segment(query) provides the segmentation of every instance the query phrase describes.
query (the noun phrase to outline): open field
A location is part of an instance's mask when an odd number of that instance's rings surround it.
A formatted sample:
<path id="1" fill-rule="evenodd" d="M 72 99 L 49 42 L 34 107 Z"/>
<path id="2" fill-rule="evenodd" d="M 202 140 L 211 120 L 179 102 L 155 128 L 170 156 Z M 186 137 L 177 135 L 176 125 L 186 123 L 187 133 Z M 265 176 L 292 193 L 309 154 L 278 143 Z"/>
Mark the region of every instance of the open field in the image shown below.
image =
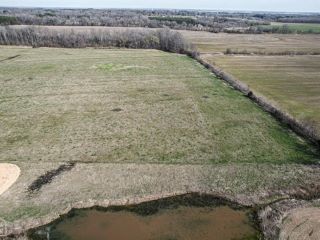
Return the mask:
<path id="1" fill-rule="evenodd" d="M 2 131 L 0 143 L 0 161 L 37 161 L 126 162 L 187 163 L 257 162 L 288 163 L 315 162 L 315 160 L 307 144 L 288 131 L 275 120 L 256 106 L 248 99 L 230 88 L 207 71 L 195 61 L 183 55 L 174 55 L 157 51 L 80 49 L 34 49 L 32 48 L 1 48 L 0 58 L 5 59 L 11 56 L 18 56 L 2 62 L 0 66 L 2 87 L 0 91 Z"/>
<path id="2" fill-rule="evenodd" d="M 289 113 L 299 120 L 310 124 L 316 127 L 320 134 L 320 113 L 319 109 L 320 97 L 320 56 L 229 56 L 221 56 L 207 55 L 205 58 L 233 75 L 245 83 L 252 89 L 272 101 L 283 110 Z"/>
<path id="3" fill-rule="evenodd" d="M 320 24 L 314 23 L 287 23 L 273 22 L 272 21 L 271 26 L 262 26 L 271 28 L 275 26 L 287 26 L 287 27 L 289 31 L 293 31 L 299 33 L 320 33 Z"/>
<path id="4" fill-rule="evenodd" d="M 227 72 L 233 75 L 241 81 L 247 84 L 252 90 L 265 97 L 279 107 L 301 121 L 310 124 L 320 131 L 320 113 L 319 109 L 320 95 L 320 80 L 319 76 L 320 70 L 319 56 L 312 56 L 309 54 L 320 53 L 320 46 L 318 43 L 320 39 L 320 35 L 312 34 L 303 35 L 277 34 L 230 34 L 214 33 L 182 31 L 185 37 L 186 37 L 197 46 L 198 50 L 202 53 L 201 57 L 205 59 L 210 63 L 215 65 Z M 256 53 L 253 55 L 243 55 L 239 54 L 233 55 L 221 55 L 227 50 L 238 52 Z M 278 55 L 282 53 L 290 55 L 295 52 L 303 55 L 285 56 L 263 56 L 270 54 Z"/>
<path id="5" fill-rule="evenodd" d="M 188 39 L 197 46 L 199 53 L 217 53 L 226 52 L 227 49 L 242 51 L 246 50 L 249 53 L 264 53 L 269 54 L 283 52 L 291 52 L 320 53 L 320 47 L 319 43 L 320 39 L 320 35 L 314 34 L 303 35 L 283 34 L 235 34 L 202 32 L 184 31 L 179 31 Z"/>
<path id="6" fill-rule="evenodd" d="M 0 162 L 15 163 L 21 168 L 21 176 L 11 188 L 0 196 L 0 217 L 8 222 L 9 231 L 16 232 L 49 222 L 74 207 L 106 206 L 139 202 L 187 192 L 203 192 L 217 195 L 247 205 L 259 204 L 300 194 L 316 194 L 320 173 L 320 169 L 311 164 L 319 163 L 319 155 L 314 148 L 291 132 L 244 96 L 218 79 L 197 62 L 186 56 L 153 50 L 97 49 L 60 49 L 16 47 L 0 47 L 0 118 L 1 122 L 0 143 Z"/>

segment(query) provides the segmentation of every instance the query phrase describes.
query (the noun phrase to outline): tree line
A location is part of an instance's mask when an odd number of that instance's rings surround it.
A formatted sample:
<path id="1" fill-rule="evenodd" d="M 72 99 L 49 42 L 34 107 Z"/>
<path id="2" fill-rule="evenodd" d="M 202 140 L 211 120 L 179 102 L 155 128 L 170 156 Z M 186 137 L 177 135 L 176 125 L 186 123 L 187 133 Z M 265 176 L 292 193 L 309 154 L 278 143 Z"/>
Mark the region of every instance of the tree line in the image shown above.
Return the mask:
<path id="1" fill-rule="evenodd" d="M 189 10 L 161 10 L 127 9 L 62 9 L 28 8 L 0 8 L 0 25 L 44 25 L 53 26 L 96 26 L 119 27 L 168 28 L 176 30 L 186 30 L 199 31 L 237 33 L 312 33 L 312 31 L 297 31 L 284 27 L 273 26 L 270 22 L 315 23 L 320 23 L 320 14 L 259 13 L 211 11 Z"/>
<path id="2" fill-rule="evenodd" d="M 265 26 L 257 26 L 251 27 L 244 32 L 248 33 L 257 34 L 267 33 L 271 33 L 276 34 L 274 33 L 281 34 L 319 34 L 320 32 L 317 30 L 312 29 L 312 27 L 307 27 L 299 29 L 299 27 L 295 27 L 293 24 L 291 28 L 288 24 L 283 24 L 285 25 L 278 25 L 280 26 L 275 25 Z"/>
<path id="3" fill-rule="evenodd" d="M 177 53 L 188 53 L 193 51 L 193 47 L 179 32 L 171 30 L 167 28 L 157 30 L 147 29 L 93 29 L 86 31 L 76 31 L 72 29 L 56 30 L 43 27 L 0 27 L 0 45 L 19 45 L 37 47 L 55 47 L 74 48 L 97 47 L 112 47 L 123 48 L 146 49 L 155 49 Z"/>
<path id="4" fill-rule="evenodd" d="M 184 10 L 145 10 L 111 9 L 46 9 L 0 8 L 0 16 L 13 17 L 18 25 L 39 25 L 62 26 L 97 26 L 120 27 L 132 27 L 161 28 L 168 27 L 172 29 L 179 30 L 207 31 L 214 32 L 222 32 L 229 28 L 244 28 L 268 23 L 263 20 L 244 15 L 240 15 L 235 13 L 231 17 L 226 13 Z"/>

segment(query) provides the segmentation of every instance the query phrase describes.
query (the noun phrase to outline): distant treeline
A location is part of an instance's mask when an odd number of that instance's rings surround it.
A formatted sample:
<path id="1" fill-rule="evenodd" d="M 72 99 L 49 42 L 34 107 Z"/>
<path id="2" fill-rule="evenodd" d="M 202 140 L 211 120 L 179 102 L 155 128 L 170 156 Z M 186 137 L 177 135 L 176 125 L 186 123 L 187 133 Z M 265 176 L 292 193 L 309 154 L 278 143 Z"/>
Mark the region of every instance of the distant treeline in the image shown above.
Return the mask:
<path id="1" fill-rule="evenodd" d="M 287 18 L 281 18 L 277 19 L 277 22 L 288 23 L 320 23 L 320 15 L 312 17 L 305 17 L 301 18 L 297 17 L 293 18 L 295 17 Z"/>
<path id="2" fill-rule="evenodd" d="M 304 31 L 296 32 L 278 27 L 274 27 L 270 25 L 273 22 L 304 23 L 320 23 L 320 14 L 305 14 L 271 13 L 254 13 L 202 11 L 198 10 L 160 10 L 126 9 L 59 9 L 29 8 L 0 8 L 0 25 L 37 25 L 60 26 L 96 26 L 119 27 L 166 28 L 178 30 L 206 31 L 213 32 L 248 33 L 257 33 L 270 32 L 283 33 L 285 30 L 288 33 L 309 33 Z M 271 28 L 264 29 L 258 26 L 270 26 Z"/>
<path id="3" fill-rule="evenodd" d="M 261 26 L 257 26 L 251 27 L 247 30 L 244 32 L 249 33 L 258 34 L 265 33 L 269 33 L 288 34 L 320 34 L 320 26 L 316 28 L 315 28 L 311 26 L 305 26 L 291 25 L 285 24 L 283 25 L 277 25 Z"/>
<path id="4" fill-rule="evenodd" d="M 179 30 L 207 31 L 214 32 L 221 32 L 231 28 L 246 28 L 259 25 L 268 24 L 266 21 L 249 16 L 245 16 L 234 13 L 232 18 L 229 14 L 214 12 L 193 11 L 181 10 L 145 10 L 111 9 L 42 9 L 4 8 L 0 9 L 0 15 L 15 18 L 15 24 L 22 25 L 38 25 L 61 26 L 97 26 L 120 27 L 132 27 L 161 28 L 168 27 L 172 29 Z M 3 25 L 12 23 L 4 22 Z"/>
<path id="5" fill-rule="evenodd" d="M 235 49 L 227 48 L 224 53 L 227 55 L 257 55 L 276 56 L 284 56 L 291 55 L 289 56 L 300 55 L 320 55 L 320 51 L 298 51 L 294 50 L 278 51 L 273 52 L 271 51 L 257 50 L 239 49 Z"/>
<path id="6" fill-rule="evenodd" d="M 276 22 L 287 23 L 320 23 L 320 14 L 315 14 L 311 16 L 301 16 L 297 15 L 293 16 L 283 16 L 272 19 L 270 19 Z"/>
<path id="7" fill-rule="evenodd" d="M 20 28 L 10 27 L 0 27 L 0 45 L 20 45 L 36 47 L 58 47 L 73 48 L 96 47 L 112 47 L 142 49 L 157 49 L 170 52 L 179 53 L 189 53 L 193 49 L 191 44 L 189 44 L 179 32 L 167 29 L 154 30 L 148 29 L 100 29 L 78 32 L 71 30 L 57 30 L 41 27 L 24 27 Z"/>
<path id="8" fill-rule="evenodd" d="M 194 25 L 198 23 L 197 22 L 194 18 L 188 17 L 175 17 L 167 16 L 163 17 L 158 16 L 154 17 L 149 17 L 149 19 L 154 20 L 165 22 L 167 21 L 170 22 L 176 22 L 178 24 L 184 24 L 182 23 L 190 24 Z"/>

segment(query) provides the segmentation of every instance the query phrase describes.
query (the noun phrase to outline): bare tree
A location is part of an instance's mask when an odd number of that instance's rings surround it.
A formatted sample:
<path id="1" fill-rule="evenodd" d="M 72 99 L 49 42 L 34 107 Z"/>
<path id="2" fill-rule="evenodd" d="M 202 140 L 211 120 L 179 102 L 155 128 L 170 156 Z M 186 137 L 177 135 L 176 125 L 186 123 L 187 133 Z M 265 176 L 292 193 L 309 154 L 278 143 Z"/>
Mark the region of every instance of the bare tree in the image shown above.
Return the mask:
<path id="1" fill-rule="evenodd" d="M 79 31 L 64 29 L 66 30 L 54 30 L 42 27 L 30 27 L 18 28 L 5 26 L 0 28 L 0 45 L 23 45 L 37 47 L 58 47 L 73 48 L 96 47 L 117 47 L 143 49 L 157 49 L 170 52 L 181 53 L 185 53 L 192 51 L 192 47 L 184 38 L 181 34 L 175 31 L 168 29 L 153 30 L 149 29 L 99 29 L 87 31 Z"/>

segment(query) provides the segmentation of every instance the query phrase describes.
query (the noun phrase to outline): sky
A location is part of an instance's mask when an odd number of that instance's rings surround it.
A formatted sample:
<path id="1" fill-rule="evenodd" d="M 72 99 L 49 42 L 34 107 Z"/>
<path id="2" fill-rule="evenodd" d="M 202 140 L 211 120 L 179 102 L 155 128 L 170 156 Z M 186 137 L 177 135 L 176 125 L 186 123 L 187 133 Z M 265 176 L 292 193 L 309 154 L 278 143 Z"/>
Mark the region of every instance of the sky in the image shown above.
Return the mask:
<path id="1" fill-rule="evenodd" d="M 293 12 L 320 12 L 320 0 L 89 0 L 91 1 L 85 0 L 0 0 L 0 6 L 5 7 L 5 6 L 18 7 L 44 7 L 77 8 L 158 8 L 191 9 L 220 10 L 229 10 L 252 11 L 270 11 Z"/>

